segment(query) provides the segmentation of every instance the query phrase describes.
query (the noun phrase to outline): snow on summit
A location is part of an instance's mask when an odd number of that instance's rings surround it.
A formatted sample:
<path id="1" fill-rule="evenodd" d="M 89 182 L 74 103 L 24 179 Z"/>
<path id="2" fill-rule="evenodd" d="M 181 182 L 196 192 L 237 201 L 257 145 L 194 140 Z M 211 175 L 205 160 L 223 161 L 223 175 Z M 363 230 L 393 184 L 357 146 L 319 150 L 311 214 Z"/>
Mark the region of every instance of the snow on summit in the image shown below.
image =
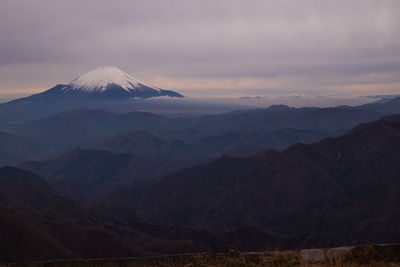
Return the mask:
<path id="1" fill-rule="evenodd" d="M 128 91 L 133 90 L 142 89 L 140 85 L 144 85 L 144 83 L 137 79 L 124 72 L 116 67 L 112 66 L 101 66 L 87 73 L 82 75 L 70 82 L 71 89 L 78 89 L 88 91 L 105 91 L 109 85 L 117 85 Z M 151 87 L 155 90 L 157 88 Z"/>

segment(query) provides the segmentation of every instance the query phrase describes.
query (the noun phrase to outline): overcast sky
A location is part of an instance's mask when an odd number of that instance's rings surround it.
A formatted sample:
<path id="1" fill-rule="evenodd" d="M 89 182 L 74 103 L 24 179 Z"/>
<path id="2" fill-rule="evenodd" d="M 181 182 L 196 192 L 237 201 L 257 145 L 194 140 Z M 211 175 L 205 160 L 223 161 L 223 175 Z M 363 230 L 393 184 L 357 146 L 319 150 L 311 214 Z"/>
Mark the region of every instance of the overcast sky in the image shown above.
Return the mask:
<path id="1" fill-rule="evenodd" d="M 0 97 L 7 97 L 43 91 L 59 83 L 67 82 L 100 65 L 115 65 L 133 76 L 162 88 L 175 90 L 194 97 L 285 96 L 351 96 L 400 93 L 400 0 L 337 0 L 333 1 L 315 0 L 272 1 L 199 0 L 78 0 L 0 0 Z"/>

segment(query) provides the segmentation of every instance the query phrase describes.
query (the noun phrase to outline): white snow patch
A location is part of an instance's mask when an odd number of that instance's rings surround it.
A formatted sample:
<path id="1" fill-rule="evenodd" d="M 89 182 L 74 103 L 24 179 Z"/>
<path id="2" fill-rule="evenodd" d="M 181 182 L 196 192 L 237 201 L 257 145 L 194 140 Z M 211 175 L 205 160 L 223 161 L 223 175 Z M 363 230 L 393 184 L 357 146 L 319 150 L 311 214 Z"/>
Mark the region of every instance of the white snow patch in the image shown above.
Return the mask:
<path id="1" fill-rule="evenodd" d="M 146 86 L 156 90 L 160 90 L 157 88 L 152 86 L 146 85 L 141 81 L 124 72 L 116 67 L 112 66 L 101 66 L 87 73 L 82 75 L 70 82 L 72 89 L 77 90 L 75 89 L 84 90 L 89 92 L 98 91 L 105 91 L 107 88 L 107 86 L 112 84 L 117 85 L 130 92 L 130 91 L 145 90 L 142 86 Z"/>

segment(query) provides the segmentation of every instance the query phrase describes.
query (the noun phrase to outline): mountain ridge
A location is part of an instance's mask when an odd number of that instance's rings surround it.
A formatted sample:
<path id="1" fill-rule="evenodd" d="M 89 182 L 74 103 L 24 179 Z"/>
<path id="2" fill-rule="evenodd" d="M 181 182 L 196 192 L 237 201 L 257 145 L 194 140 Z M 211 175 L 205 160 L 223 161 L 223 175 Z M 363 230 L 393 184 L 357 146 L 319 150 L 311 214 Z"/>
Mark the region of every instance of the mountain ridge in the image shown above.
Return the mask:
<path id="1" fill-rule="evenodd" d="M 370 236 L 374 237 L 373 242 L 394 242 L 400 237 L 400 233 L 397 229 L 400 214 L 396 204 L 399 200 L 400 180 L 398 163 L 400 159 L 400 114 L 355 127 L 347 133 L 335 138 L 328 138 L 312 144 L 296 144 L 281 152 L 270 150 L 259 153 L 252 157 L 242 159 L 223 157 L 211 163 L 183 170 L 133 192 L 123 191 L 111 195 L 107 202 L 111 205 L 120 205 L 145 211 L 152 215 L 180 225 L 203 227 L 216 230 L 246 224 L 252 224 L 262 226 L 276 233 L 304 237 L 311 235 L 319 236 L 318 245 L 324 245 L 324 239 L 336 245 L 341 242 L 364 243 L 371 243 Z"/>

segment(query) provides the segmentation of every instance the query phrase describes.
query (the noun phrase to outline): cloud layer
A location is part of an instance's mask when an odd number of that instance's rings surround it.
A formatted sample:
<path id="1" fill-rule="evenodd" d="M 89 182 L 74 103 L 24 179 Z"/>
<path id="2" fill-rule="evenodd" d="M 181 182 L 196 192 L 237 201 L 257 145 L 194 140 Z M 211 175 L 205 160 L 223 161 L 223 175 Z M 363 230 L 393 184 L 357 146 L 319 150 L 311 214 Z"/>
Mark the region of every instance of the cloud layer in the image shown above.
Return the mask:
<path id="1" fill-rule="evenodd" d="M 86 0 L 78 1 L 56 0 L 2 0 L 0 5 L 0 94 L 40 90 L 59 82 L 67 81 L 99 65 L 115 65 L 141 79 L 169 89 L 181 89 L 184 93 L 201 95 L 212 89 L 221 90 L 221 94 L 229 94 L 230 90 L 244 92 L 262 91 L 266 95 L 274 93 L 323 93 L 324 90 L 346 92 L 350 94 L 371 93 L 394 93 L 400 91 L 400 1 L 348 0 L 329 1 L 313 0 L 285 1 L 245 0 L 196 0 L 139 0 Z"/>

